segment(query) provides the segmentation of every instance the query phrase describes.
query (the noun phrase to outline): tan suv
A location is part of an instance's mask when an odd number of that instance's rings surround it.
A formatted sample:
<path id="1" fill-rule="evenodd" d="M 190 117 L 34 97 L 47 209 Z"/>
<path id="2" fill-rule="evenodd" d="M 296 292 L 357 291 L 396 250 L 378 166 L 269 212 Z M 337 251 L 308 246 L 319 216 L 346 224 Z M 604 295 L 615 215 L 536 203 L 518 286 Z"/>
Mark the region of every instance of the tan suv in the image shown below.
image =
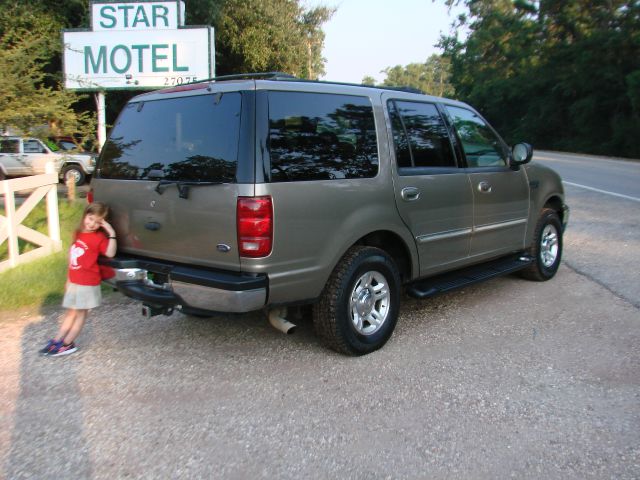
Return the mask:
<path id="1" fill-rule="evenodd" d="M 141 302 L 147 315 L 168 314 L 177 309 L 188 314 L 205 315 L 215 312 L 245 312 L 263 309 L 277 322 L 284 307 L 312 304 L 315 328 L 330 347 L 348 354 L 364 354 L 381 347 L 390 338 L 397 321 L 402 290 L 420 299 L 499 275 L 517 271 L 537 281 L 553 278 L 560 263 L 563 231 L 568 219 L 561 181 L 555 171 L 529 162 L 533 151 L 526 143 L 510 149 L 474 108 L 457 101 L 398 90 L 335 83 L 303 81 L 279 73 L 218 79 L 137 96 L 128 103 L 119 117 L 102 152 L 92 184 L 93 198 L 110 204 L 118 237 L 118 255 L 109 263 L 117 269 L 114 285 L 124 294 Z"/>

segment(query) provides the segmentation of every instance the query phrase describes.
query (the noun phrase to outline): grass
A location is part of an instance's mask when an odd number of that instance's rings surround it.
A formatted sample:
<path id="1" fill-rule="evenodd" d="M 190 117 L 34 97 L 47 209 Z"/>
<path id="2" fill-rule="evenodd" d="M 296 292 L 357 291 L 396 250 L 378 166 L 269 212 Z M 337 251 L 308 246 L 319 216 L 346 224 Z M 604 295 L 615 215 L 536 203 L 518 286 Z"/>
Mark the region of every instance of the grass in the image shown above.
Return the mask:
<path id="1" fill-rule="evenodd" d="M 86 204 L 83 200 L 71 201 L 60 199 L 59 204 L 60 228 L 63 247 L 61 252 L 24 264 L 0 273 L 0 311 L 14 310 L 18 308 L 30 306 L 43 306 L 49 304 L 59 303 L 63 297 L 67 268 L 67 253 L 73 233 L 79 222 Z M 47 224 L 45 203 L 41 202 L 24 221 L 24 225 L 46 234 L 47 230 Z M 7 241 L 0 245 L 0 260 L 8 259 Z M 28 251 L 32 246 L 26 242 L 20 241 L 20 252 Z M 0 213 L 4 214 L 3 208 Z"/>

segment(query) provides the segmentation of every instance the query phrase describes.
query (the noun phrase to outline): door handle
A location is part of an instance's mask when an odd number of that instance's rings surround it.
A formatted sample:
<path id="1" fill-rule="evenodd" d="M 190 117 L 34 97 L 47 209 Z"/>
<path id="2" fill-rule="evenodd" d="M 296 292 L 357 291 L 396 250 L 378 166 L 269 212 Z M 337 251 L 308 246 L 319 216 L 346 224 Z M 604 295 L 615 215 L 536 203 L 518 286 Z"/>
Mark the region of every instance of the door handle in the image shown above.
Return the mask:
<path id="1" fill-rule="evenodd" d="M 485 181 L 481 181 L 478 185 L 478 191 L 482 193 L 491 193 L 492 189 L 491 185 L 489 183 Z"/>
<path id="2" fill-rule="evenodd" d="M 401 190 L 401 196 L 403 200 L 408 201 L 414 201 L 419 199 L 420 193 L 419 189 L 415 187 L 406 187 Z"/>

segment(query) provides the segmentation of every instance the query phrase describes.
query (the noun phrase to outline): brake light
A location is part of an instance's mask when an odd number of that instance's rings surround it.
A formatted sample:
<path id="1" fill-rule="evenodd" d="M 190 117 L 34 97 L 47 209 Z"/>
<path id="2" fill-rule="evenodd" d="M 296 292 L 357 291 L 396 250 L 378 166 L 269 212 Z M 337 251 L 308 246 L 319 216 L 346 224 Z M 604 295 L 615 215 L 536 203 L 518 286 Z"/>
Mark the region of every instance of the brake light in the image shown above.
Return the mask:
<path id="1" fill-rule="evenodd" d="M 273 227 L 273 211 L 272 200 L 270 196 L 265 196 L 261 197 L 238 197 L 237 202 L 237 219 L 238 245 L 240 256 L 254 258 L 264 257 L 269 255 L 272 249 Z"/>
<path id="2" fill-rule="evenodd" d="M 92 202 L 93 204 L 94 198 L 93 189 L 90 189 L 87 193 L 86 200 L 87 198 L 87 203 L 91 204 Z"/>

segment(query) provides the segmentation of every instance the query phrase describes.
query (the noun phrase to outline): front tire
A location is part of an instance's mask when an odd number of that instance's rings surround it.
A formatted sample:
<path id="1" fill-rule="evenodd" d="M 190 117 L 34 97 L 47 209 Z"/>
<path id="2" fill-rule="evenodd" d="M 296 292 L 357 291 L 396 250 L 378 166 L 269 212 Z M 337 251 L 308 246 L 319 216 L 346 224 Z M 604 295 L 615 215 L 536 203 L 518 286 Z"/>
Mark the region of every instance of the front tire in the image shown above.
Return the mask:
<path id="1" fill-rule="evenodd" d="M 545 207 L 541 212 L 534 235 L 534 242 L 530 252 L 535 261 L 532 264 L 520 272 L 522 277 L 530 280 L 539 281 L 545 281 L 551 279 L 556 273 L 559 267 L 561 259 L 563 246 L 562 227 L 558 214 L 553 210 Z"/>
<path id="2" fill-rule="evenodd" d="M 350 249 L 344 256 L 331 274 L 318 303 L 313 306 L 313 319 L 316 332 L 331 349 L 349 355 L 363 355 L 379 349 L 388 341 L 396 325 L 399 311 L 400 291 L 400 275 L 393 259 L 383 251 L 377 248 L 358 246 Z"/>

